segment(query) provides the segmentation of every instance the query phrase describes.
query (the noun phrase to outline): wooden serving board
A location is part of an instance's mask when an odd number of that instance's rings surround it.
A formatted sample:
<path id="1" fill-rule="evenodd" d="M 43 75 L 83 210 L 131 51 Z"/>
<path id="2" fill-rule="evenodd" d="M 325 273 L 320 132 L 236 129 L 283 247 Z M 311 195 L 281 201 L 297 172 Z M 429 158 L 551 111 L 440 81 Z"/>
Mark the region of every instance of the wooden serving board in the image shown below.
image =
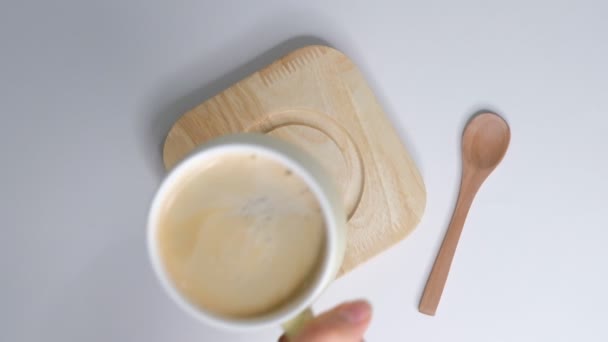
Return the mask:
<path id="1" fill-rule="evenodd" d="M 309 46 L 294 51 L 232 86 L 183 115 L 170 130 L 164 144 L 163 159 L 167 169 L 171 168 L 197 146 L 214 137 L 237 132 L 262 132 L 292 142 L 315 156 L 334 178 L 342 190 L 349 219 L 347 250 L 340 274 L 344 274 L 404 238 L 416 227 L 424 211 L 426 200 L 426 191 L 418 170 L 387 118 L 361 73 L 348 57 L 336 50 L 325 46 Z"/>

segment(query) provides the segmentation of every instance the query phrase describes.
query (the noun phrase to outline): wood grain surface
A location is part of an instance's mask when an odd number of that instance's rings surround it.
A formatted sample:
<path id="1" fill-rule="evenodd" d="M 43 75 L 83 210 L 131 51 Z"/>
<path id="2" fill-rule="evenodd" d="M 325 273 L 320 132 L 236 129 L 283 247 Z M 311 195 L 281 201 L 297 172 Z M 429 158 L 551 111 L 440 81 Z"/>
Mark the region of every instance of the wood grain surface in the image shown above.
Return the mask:
<path id="1" fill-rule="evenodd" d="M 347 249 L 340 274 L 344 274 L 407 236 L 416 226 L 420 220 L 426 204 L 426 190 L 418 170 L 357 67 L 341 52 L 325 46 L 309 46 L 294 51 L 232 86 L 183 115 L 170 130 L 164 144 L 163 159 L 167 169 L 171 168 L 197 146 L 212 138 L 226 134 L 246 131 L 265 133 L 292 142 L 316 157 L 333 177 L 342 190 L 349 219 Z"/>

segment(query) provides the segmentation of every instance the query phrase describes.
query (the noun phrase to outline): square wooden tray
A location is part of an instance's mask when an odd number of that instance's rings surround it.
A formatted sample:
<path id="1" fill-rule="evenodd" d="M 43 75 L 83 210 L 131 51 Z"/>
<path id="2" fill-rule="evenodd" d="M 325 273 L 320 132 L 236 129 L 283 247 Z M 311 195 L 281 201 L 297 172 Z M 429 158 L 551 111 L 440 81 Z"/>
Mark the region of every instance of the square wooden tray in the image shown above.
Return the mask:
<path id="1" fill-rule="evenodd" d="M 308 46 L 288 54 L 265 68 L 242 80 L 183 115 L 170 130 L 164 144 L 163 161 L 168 170 L 197 146 L 214 137 L 237 132 L 262 132 L 294 143 L 315 156 L 334 178 L 343 191 L 349 219 L 347 250 L 340 274 L 344 274 L 407 236 L 417 225 L 424 211 L 426 200 L 426 191 L 418 170 L 357 67 L 341 52 L 326 46 Z"/>

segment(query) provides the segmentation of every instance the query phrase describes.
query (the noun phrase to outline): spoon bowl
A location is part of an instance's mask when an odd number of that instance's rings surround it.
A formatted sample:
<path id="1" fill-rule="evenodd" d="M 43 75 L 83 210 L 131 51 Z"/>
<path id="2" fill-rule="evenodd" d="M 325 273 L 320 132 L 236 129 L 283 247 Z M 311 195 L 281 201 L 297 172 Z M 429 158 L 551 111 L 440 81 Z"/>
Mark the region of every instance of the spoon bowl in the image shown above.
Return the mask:
<path id="1" fill-rule="evenodd" d="M 496 167 L 505 155 L 510 141 L 510 130 L 506 121 L 496 114 L 487 112 L 476 115 L 472 118 L 467 125 L 463 134 L 462 143 L 463 162 L 477 169 L 492 169 Z"/>

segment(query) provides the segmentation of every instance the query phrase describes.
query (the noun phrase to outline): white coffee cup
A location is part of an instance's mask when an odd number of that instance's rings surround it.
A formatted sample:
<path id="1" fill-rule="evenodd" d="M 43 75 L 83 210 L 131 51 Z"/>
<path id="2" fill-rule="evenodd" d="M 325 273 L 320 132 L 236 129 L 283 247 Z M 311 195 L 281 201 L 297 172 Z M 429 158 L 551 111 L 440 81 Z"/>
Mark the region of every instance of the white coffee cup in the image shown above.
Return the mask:
<path id="1" fill-rule="evenodd" d="M 192 316 L 206 323 L 231 330 L 241 330 L 282 324 L 288 335 L 294 334 L 312 315 L 309 308 L 313 302 L 331 282 L 336 276 L 344 258 L 346 237 L 346 214 L 343 201 L 335 184 L 314 158 L 290 143 L 261 134 L 253 133 L 241 133 L 220 137 L 202 145 L 173 168 L 163 181 L 153 200 L 148 218 L 147 233 L 147 241 L 149 256 L 154 270 L 162 286 L 175 303 Z M 166 198 L 175 188 L 180 181 L 203 161 L 220 157 L 224 154 L 234 152 L 254 153 L 272 158 L 287 167 L 304 181 L 317 199 L 325 224 L 325 249 L 321 258 L 321 264 L 311 286 L 307 290 L 291 299 L 278 310 L 257 317 L 238 319 L 220 316 L 196 306 L 180 293 L 171 281 L 161 261 L 159 250 L 158 232 L 162 206 Z"/>

